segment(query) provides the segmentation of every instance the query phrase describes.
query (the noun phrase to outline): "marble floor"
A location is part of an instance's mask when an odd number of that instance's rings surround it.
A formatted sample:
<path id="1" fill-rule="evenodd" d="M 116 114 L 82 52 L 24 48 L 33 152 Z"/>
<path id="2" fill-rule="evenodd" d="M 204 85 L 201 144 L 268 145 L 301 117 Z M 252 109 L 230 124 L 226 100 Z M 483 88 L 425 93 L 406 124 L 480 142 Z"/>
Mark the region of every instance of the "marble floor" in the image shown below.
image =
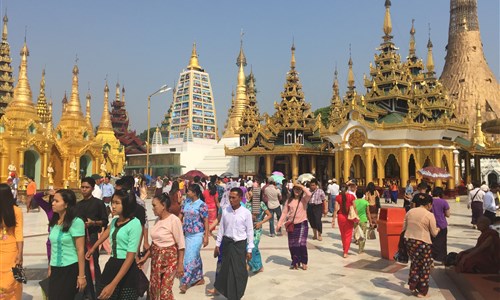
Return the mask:
<path id="1" fill-rule="evenodd" d="M 349 257 L 343 259 L 339 230 L 331 227 L 331 217 L 324 217 L 323 222 L 323 241 L 312 240 L 310 231 L 308 243 L 309 267 L 307 271 L 289 269 L 290 258 L 286 236 L 269 237 L 269 224 L 264 224 L 264 233 L 261 240 L 260 249 L 264 264 L 264 272 L 250 275 L 244 298 L 245 300 L 286 299 L 376 299 L 388 300 L 393 299 L 413 299 L 407 288 L 408 265 L 400 265 L 380 258 L 380 247 L 378 233 L 376 240 L 367 240 L 365 253 L 357 255 L 357 245 L 352 244 Z M 47 219 L 44 211 L 26 214 L 25 207 L 21 205 L 24 212 L 24 265 L 27 270 L 29 282 L 23 288 L 23 299 L 43 299 L 38 282 L 46 276 L 47 263 L 45 242 L 47 237 Z M 470 227 L 470 211 L 463 196 L 461 202 L 449 200 L 451 211 L 448 233 L 448 252 L 461 250 L 472 247 L 480 233 Z M 225 299 L 221 296 L 211 297 L 205 295 L 206 289 L 213 287 L 216 261 L 212 256 L 215 243 L 212 239 L 207 247 L 202 249 L 201 253 L 203 262 L 206 285 L 190 288 L 185 295 L 179 294 L 178 280 L 175 281 L 174 294 L 176 299 Z M 437 264 L 432 273 L 430 284 L 429 299 L 465 299 L 444 272 L 444 267 Z M 101 255 L 100 261 L 102 268 L 108 259 L 108 255 Z M 148 214 L 152 220 L 151 201 L 147 200 Z M 383 207 L 395 207 L 391 204 L 383 204 Z"/>

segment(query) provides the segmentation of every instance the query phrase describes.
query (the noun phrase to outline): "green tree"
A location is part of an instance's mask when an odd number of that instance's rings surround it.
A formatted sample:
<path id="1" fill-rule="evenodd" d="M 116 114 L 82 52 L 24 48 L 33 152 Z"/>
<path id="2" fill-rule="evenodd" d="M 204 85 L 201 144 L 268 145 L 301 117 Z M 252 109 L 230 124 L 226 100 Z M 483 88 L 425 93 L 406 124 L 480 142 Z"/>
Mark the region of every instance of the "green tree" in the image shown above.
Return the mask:
<path id="1" fill-rule="evenodd" d="M 329 126 L 329 119 L 328 121 L 330 110 L 330 106 L 326 106 L 328 107 L 323 107 L 318 109 L 314 111 L 314 115 L 316 118 L 318 114 L 321 114 L 321 121 L 324 126 L 327 127 Z"/>
<path id="2" fill-rule="evenodd" d="M 138 135 L 139 139 L 143 140 L 141 141 L 146 141 L 147 139 L 147 129 L 145 130 L 141 133 Z M 151 127 L 150 130 L 150 139 L 152 138 L 154 133 L 155 133 L 156 129 L 156 127 Z"/>

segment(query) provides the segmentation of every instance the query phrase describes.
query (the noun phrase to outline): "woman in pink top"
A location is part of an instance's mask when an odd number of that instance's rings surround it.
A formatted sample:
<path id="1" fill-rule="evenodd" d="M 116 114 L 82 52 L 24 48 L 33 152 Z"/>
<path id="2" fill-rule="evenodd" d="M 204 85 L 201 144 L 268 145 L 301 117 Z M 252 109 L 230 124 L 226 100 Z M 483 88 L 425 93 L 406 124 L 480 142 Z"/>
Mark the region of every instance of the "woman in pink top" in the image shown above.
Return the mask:
<path id="1" fill-rule="evenodd" d="M 432 245 L 431 236 L 436 237 L 440 230 L 437 226 L 434 214 L 430 212 L 433 200 L 431 196 L 427 194 L 417 194 L 418 202 L 420 206 L 409 210 L 405 217 L 403 228 L 406 245 L 411 262 L 408 282 L 410 291 L 416 296 L 421 298 L 427 296 L 429 287 L 430 271 L 432 263 L 431 247 Z"/>
<path id="2" fill-rule="evenodd" d="M 294 226 L 293 232 L 288 232 L 288 244 L 292 261 L 290 269 L 297 269 L 300 265 L 303 270 L 307 270 L 308 257 L 307 248 L 308 225 L 306 209 L 307 211 L 307 204 L 311 196 L 311 192 L 307 188 L 300 184 L 296 183 L 293 188 L 290 197 L 284 205 L 283 213 L 277 225 L 277 231 L 279 231 L 282 225 L 287 221 L 293 222 Z"/>
<path id="3" fill-rule="evenodd" d="M 343 257 L 346 258 L 347 257 L 351 242 L 354 223 L 353 221 L 348 219 L 348 214 L 351 206 L 353 206 L 355 198 L 352 194 L 347 192 L 347 184 L 340 184 L 340 192 L 336 198 L 334 212 L 332 218 L 332 228 L 335 228 L 335 219 L 337 218 L 339 228 L 343 247 Z"/>
<path id="4" fill-rule="evenodd" d="M 138 265 L 141 266 L 151 255 L 151 269 L 149 295 L 150 299 L 155 300 L 174 299 L 172 291 L 174 276 L 179 278 L 183 276 L 184 270 L 183 264 L 185 244 L 181 220 L 169 211 L 171 200 L 165 193 L 159 197 L 154 197 L 152 203 L 154 214 L 159 217 L 156 222 L 150 230 L 152 241 L 150 249 L 143 258 L 139 260 Z"/>
<path id="5" fill-rule="evenodd" d="M 217 213 L 219 205 L 217 188 L 215 184 L 216 183 L 210 182 L 208 184 L 208 189 L 203 190 L 203 194 L 205 202 L 208 207 L 208 215 L 209 227 L 213 230 L 212 226 L 217 220 Z"/>

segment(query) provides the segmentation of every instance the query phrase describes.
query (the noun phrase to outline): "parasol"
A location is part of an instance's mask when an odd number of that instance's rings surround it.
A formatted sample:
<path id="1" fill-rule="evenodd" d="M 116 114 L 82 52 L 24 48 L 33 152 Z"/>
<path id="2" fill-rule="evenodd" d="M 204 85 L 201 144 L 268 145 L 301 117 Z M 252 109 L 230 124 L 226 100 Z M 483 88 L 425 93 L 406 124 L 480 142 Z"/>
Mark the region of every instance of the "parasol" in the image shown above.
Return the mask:
<path id="1" fill-rule="evenodd" d="M 308 182 L 312 180 L 312 179 L 316 177 L 310 173 L 304 173 L 299 176 L 297 180 L 302 183 Z"/>
<path id="2" fill-rule="evenodd" d="M 276 174 L 275 174 L 271 175 L 271 176 L 276 183 L 281 184 L 284 179 L 285 179 L 284 176 Z"/>
<path id="3" fill-rule="evenodd" d="M 283 177 L 284 177 L 284 174 L 282 172 L 278 171 L 274 171 L 273 173 L 272 171 L 272 175 L 277 175 Z"/>
<path id="4" fill-rule="evenodd" d="M 222 173 L 219 177 L 223 178 L 227 177 L 231 178 L 234 177 L 234 174 L 230 172 L 226 172 Z"/>
<path id="5" fill-rule="evenodd" d="M 198 170 L 191 170 L 189 171 L 180 177 L 182 178 L 190 180 L 194 180 L 192 179 L 196 176 L 199 176 L 201 178 L 205 178 L 209 177 L 207 176 L 202 172 Z"/>
<path id="6" fill-rule="evenodd" d="M 446 170 L 442 168 L 431 166 L 418 170 L 418 173 L 424 177 L 425 179 L 432 180 L 444 179 L 448 179 L 452 177 L 450 173 Z"/>

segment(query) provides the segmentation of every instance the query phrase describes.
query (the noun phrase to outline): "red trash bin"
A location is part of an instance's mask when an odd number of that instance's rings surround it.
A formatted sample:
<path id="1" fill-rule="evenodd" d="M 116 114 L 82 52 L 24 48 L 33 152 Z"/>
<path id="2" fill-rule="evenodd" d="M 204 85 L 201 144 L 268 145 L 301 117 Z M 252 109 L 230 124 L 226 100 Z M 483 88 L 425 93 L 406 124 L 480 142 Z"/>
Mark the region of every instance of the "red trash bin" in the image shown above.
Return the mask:
<path id="1" fill-rule="evenodd" d="M 403 226 L 405 216 L 406 212 L 404 208 L 381 208 L 379 213 L 378 228 L 380 244 L 381 253 L 381 257 L 386 259 L 393 260 L 393 256 L 398 250 L 398 245 Z"/>

